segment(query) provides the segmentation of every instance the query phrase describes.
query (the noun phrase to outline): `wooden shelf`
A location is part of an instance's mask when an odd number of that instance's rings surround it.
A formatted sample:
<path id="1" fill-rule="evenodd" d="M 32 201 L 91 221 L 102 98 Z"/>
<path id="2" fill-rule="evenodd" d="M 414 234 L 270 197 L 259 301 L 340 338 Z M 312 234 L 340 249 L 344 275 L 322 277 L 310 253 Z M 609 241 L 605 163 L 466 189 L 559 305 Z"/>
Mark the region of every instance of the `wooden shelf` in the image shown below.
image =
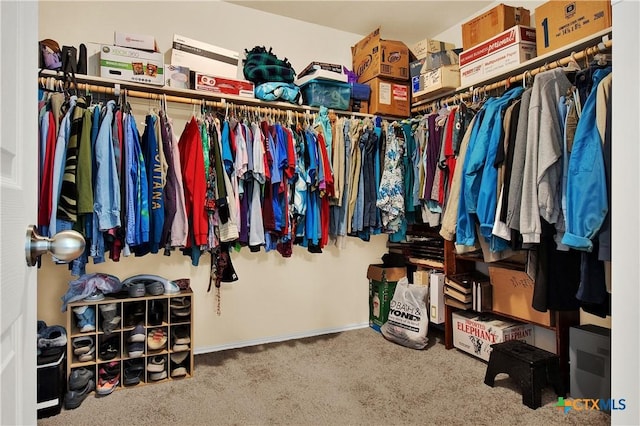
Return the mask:
<path id="1" fill-rule="evenodd" d="M 612 27 L 602 30 L 566 46 L 533 58 L 525 62 L 516 65 L 506 70 L 479 82 L 469 85 L 464 85 L 457 88 L 446 93 L 442 93 L 422 99 L 416 102 L 412 103 L 411 108 L 415 108 L 449 96 L 471 90 L 475 87 L 480 87 L 503 81 L 509 77 L 523 74 L 525 71 L 535 69 L 565 57 L 573 51 L 577 53 L 605 39 L 610 39 L 612 34 Z"/>
<path id="2" fill-rule="evenodd" d="M 172 327 L 189 327 L 189 338 L 193 343 L 193 293 L 190 289 L 174 294 L 167 294 L 134 298 L 126 297 L 124 292 L 98 301 L 78 301 L 69 303 L 67 313 L 67 330 L 77 330 L 76 317 L 73 308 L 83 306 L 91 306 L 95 313 L 94 323 L 96 327 L 95 331 L 83 333 L 71 333 L 67 346 L 67 378 L 76 368 L 86 368 L 93 371 L 96 383 L 98 379 L 101 366 L 115 361 L 119 363 L 120 383 L 115 390 L 182 379 L 186 376 L 171 378 L 171 347 L 173 343 Z M 157 328 L 164 328 L 167 334 L 167 341 L 165 347 L 154 351 L 148 349 L 145 335 L 143 355 L 136 357 L 129 357 L 127 349 L 129 335 L 135 327 L 129 325 L 120 327 L 107 335 L 101 328 L 102 318 L 99 306 L 110 303 L 116 304 L 116 315 L 121 317 L 121 324 L 126 321 L 127 313 L 131 312 L 133 306 L 143 303 L 145 307 L 144 326 L 145 332 Z M 93 337 L 95 349 L 92 361 L 79 362 L 73 352 L 73 342 L 76 337 Z M 127 363 L 136 361 L 144 364 L 145 368 L 141 376 L 141 381 L 138 385 L 125 386 L 122 382 Z M 149 380 L 148 363 L 150 359 L 157 356 L 164 356 L 167 378 L 156 381 Z M 171 310 L 171 299 L 185 297 L 191 298 L 189 316 L 181 317 L 179 321 L 172 321 Z M 100 344 L 109 338 L 117 338 L 119 346 L 119 356 L 106 360 L 100 359 Z M 163 319 L 161 325 L 153 325 L 149 323 L 149 314 L 150 304 L 154 301 L 161 301 L 163 308 Z M 188 373 L 186 377 L 193 377 L 194 355 L 190 342 L 188 351 L 179 351 L 188 353 L 185 363 Z"/>

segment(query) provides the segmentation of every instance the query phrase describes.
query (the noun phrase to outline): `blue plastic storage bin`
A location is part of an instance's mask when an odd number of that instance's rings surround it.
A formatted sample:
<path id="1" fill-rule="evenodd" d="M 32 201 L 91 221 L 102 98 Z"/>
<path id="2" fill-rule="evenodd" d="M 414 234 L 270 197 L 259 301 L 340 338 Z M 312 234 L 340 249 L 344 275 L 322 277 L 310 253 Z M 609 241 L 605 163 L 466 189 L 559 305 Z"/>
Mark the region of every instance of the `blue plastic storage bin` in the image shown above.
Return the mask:
<path id="1" fill-rule="evenodd" d="M 350 83 L 351 87 L 351 99 L 357 100 L 368 101 L 370 96 L 371 90 L 370 86 L 365 84 L 357 83 Z"/>
<path id="2" fill-rule="evenodd" d="M 351 87 L 349 83 L 326 80 L 312 80 L 300 86 L 303 97 L 303 104 L 317 107 L 324 106 L 330 109 L 348 110 L 351 94 Z"/>

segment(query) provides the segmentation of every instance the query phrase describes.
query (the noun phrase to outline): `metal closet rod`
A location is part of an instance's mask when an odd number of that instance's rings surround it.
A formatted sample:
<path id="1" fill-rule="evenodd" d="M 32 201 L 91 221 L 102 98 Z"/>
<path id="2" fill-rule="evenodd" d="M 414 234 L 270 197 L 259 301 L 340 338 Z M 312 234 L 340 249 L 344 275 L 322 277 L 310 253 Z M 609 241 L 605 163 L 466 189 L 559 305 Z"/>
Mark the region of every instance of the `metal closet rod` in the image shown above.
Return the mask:
<path id="1" fill-rule="evenodd" d="M 478 88 L 472 89 L 444 98 L 436 99 L 423 105 L 416 107 L 412 112 L 417 113 L 436 109 L 436 105 L 452 103 L 471 97 L 475 94 L 482 94 L 497 89 L 508 89 L 512 84 L 517 83 L 527 78 L 532 77 L 539 73 L 569 64 L 569 63 L 592 56 L 596 54 L 607 50 L 612 47 L 612 40 L 607 40 L 578 52 L 572 52 L 572 54 L 566 57 L 538 67 L 531 70 L 527 70 L 520 74 L 509 77 L 504 80 Z"/>

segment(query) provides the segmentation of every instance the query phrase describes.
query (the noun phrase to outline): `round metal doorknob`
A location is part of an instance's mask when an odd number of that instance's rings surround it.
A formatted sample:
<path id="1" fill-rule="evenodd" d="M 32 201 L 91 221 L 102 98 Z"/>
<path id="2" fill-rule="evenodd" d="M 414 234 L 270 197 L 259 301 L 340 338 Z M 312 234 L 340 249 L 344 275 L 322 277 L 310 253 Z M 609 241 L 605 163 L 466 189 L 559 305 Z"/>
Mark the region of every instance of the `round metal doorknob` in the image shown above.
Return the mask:
<path id="1" fill-rule="evenodd" d="M 85 239 L 79 232 L 71 230 L 62 231 L 54 235 L 52 238 L 44 237 L 38 234 L 34 225 L 28 225 L 26 235 L 25 249 L 26 259 L 28 266 L 35 266 L 42 254 L 49 252 L 58 259 L 67 262 L 69 262 L 77 258 L 83 253 L 85 246 Z"/>

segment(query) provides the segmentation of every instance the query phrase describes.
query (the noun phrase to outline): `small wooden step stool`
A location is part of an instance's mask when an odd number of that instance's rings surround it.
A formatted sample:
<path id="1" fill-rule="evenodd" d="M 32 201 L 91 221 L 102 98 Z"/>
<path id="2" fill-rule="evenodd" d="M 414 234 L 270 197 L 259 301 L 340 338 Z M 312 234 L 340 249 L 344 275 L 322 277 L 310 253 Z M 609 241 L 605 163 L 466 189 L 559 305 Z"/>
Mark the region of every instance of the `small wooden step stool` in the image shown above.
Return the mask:
<path id="1" fill-rule="evenodd" d="M 541 390 L 548 385 L 552 385 L 557 395 L 564 397 L 565 393 L 560 372 L 559 357 L 552 353 L 517 340 L 513 340 L 499 343 L 491 345 L 492 349 L 484 380 L 485 384 L 494 387 L 496 374 L 506 373 L 519 384 L 522 394 L 523 404 L 533 409 L 541 407 Z"/>

